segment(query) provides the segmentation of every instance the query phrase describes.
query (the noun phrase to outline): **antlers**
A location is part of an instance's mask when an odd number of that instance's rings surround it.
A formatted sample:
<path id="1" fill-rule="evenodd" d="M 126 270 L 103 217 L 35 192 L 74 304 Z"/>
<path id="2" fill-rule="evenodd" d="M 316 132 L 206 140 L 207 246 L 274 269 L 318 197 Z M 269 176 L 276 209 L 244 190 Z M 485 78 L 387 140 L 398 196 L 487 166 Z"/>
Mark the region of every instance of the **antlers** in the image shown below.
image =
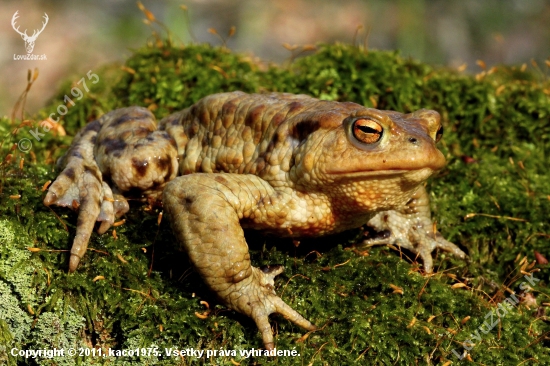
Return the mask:
<path id="1" fill-rule="evenodd" d="M 19 18 L 18 13 L 18 11 L 15 11 L 17 12 L 13 15 L 11 24 L 14 30 L 22 36 L 26 35 L 26 31 L 25 29 L 25 33 L 23 33 L 19 31 L 19 27 L 16 28 L 16 19 Z"/>
<path id="2" fill-rule="evenodd" d="M 46 14 L 42 17 L 46 20 L 43 23 L 43 28 L 38 31 L 39 30 L 34 30 L 33 35 L 29 37 L 26 33 L 26 28 L 24 32 L 19 31 L 19 27 L 18 25 L 16 29 L 16 19 L 19 18 L 18 11 L 16 11 L 12 18 L 12 22 L 11 23 L 14 30 L 22 36 L 25 41 L 31 40 L 34 41 L 42 31 L 43 31 L 47 24 L 49 19 L 47 14 L 45 13 Z"/>

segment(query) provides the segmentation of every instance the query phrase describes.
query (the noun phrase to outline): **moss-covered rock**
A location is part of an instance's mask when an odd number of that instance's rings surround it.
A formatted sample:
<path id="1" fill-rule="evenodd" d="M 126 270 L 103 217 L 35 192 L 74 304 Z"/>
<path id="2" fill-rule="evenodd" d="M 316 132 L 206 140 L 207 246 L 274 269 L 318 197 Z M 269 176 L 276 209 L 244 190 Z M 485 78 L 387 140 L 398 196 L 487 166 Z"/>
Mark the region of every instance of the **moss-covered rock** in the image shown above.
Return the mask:
<path id="1" fill-rule="evenodd" d="M 533 263 L 536 251 L 550 257 L 550 174 L 548 170 L 550 145 L 550 84 L 534 72 L 521 68 L 500 66 L 473 76 L 401 58 L 397 52 L 370 51 L 347 45 L 322 45 L 315 54 L 297 60 L 287 67 L 259 66 L 250 58 L 206 45 L 173 46 L 157 41 L 137 51 L 122 67 L 107 66 L 62 84 L 58 96 L 33 120 L 24 122 L 1 119 L 0 182 L 0 363 L 53 365 L 66 364 L 214 364 L 218 365 L 297 364 L 445 364 L 457 362 L 467 348 L 471 359 L 481 364 L 550 363 L 550 325 L 544 303 L 549 304 L 549 267 Z M 187 258 L 173 249 L 174 238 L 165 219 L 158 225 L 158 211 L 134 202 L 125 224 L 104 235 L 93 234 L 87 255 L 76 273 L 67 275 L 67 252 L 75 232 L 76 215 L 67 209 L 44 207 L 43 183 L 56 177 L 54 162 L 71 141 L 38 123 L 52 113 L 68 110 L 60 121 L 70 137 L 89 121 L 114 108 L 132 105 L 146 106 L 159 117 L 192 104 L 205 95 L 231 90 L 304 93 L 325 99 L 353 101 L 368 106 L 407 112 L 424 107 L 441 111 L 446 132 L 441 147 L 449 164 L 429 185 L 438 230 L 469 253 L 469 262 L 462 262 L 440 252 L 436 257 L 437 274 L 425 275 L 411 254 L 384 247 L 367 250 L 353 245 L 361 235 L 359 231 L 328 238 L 304 240 L 297 248 L 291 241 L 263 237 L 251 232 L 248 237 L 254 264 L 282 263 L 287 271 L 277 279 L 277 292 L 293 307 L 322 328 L 310 335 L 280 317 L 272 318 L 278 350 L 296 350 L 301 356 L 291 357 L 240 356 L 239 351 L 263 348 L 254 322 L 219 305 L 189 266 Z M 11 349 L 32 350 L 55 348 L 65 349 L 64 357 L 26 359 Z M 166 349 L 190 349 L 210 351 L 211 357 L 168 356 Z M 13 145 L 25 137 L 33 145 L 25 155 Z M 521 303 L 505 306 L 512 293 L 528 292 Z M 133 356 L 117 357 L 108 350 L 139 350 Z M 70 93 L 75 85 L 81 87 L 82 97 Z M 69 349 L 89 349 L 68 357 Z M 235 355 L 219 355 L 220 350 L 235 350 Z M 86 78 L 88 91 L 77 81 Z M 210 306 L 211 313 L 205 319 L 206 306 Z"/>

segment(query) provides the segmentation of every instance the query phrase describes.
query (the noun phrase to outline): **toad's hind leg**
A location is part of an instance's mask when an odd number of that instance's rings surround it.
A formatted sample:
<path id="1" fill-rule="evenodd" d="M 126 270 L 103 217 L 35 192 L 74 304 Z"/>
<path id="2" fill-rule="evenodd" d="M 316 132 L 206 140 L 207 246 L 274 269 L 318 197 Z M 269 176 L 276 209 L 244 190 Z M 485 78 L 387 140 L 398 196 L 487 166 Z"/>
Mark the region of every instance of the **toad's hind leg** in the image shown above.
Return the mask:
<path id="1" fill-rule="evenodd" d="M 258 212 L 258 200 L 274 197 L 271 203 L 275 204 L 274 189 L 259 177 L 251 175 L 227 174 L 191 174 L 177 178 L 168 184 L 163 194 L 163 203 L 179 243 L 188 254 L 192 263 L 207 285 L 227 306 L 252 318 L 259 327 L 266 349 L 273 349 L 274 343 L 268 316 L 273 313 L 279 313 L 287 319 L 308 330 L 317 329 L 314 325 L 300 315 L 275 294 L 273 277 L 282 272 L 282 267 L 276 266 L 261 270 L 252 266 L 240 219 L 255 220 L 260 216 L 267 217 Z"/>
<path id="2" fill-rule="evenodd" d="M 69 272 L 75 270 L 86 251 L 89 239 L 96 221 L 102 222 L 97 230 L 101 234 L 108 230 L 116 218 L 127 212 L 129 208 L 128 203 L 122 194 L 129 191 L 142 193 L 146 196 L 157 196 L 166 183 L 177 175 L 177 153 L 174 140 L 164 131 L 157 131 L 154 117 L 147 109 L 139 107 L 131 107 L 113 111 L 90 123 L 76 135 L 70 148 L 57 164 L 63 170 L 49 189 L 43 204 L 69 207 L 79 212 L 76 229 L 76 233 L 71 250 L 69 265 Z"/>

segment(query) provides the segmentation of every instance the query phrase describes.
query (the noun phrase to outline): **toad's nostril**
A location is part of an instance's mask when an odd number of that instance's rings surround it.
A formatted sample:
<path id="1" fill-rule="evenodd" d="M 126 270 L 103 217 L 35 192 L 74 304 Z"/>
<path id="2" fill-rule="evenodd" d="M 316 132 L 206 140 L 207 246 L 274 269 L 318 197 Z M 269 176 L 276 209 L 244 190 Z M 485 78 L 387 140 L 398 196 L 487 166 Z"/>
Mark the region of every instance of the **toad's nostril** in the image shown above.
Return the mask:
<path id="1" fill-rule="evenodd" d="M 417 143 L 417 139 L 413 137 L 411 137 L 407 140 L 413 144 L 416 144 Z"/>

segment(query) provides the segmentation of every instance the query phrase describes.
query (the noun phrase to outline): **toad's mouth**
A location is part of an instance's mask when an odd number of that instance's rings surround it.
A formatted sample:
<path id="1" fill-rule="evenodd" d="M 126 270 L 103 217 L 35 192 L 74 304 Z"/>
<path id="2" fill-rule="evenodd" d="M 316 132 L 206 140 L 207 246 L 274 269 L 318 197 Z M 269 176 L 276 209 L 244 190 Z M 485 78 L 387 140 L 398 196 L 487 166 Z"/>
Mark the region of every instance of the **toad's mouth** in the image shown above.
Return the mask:
<path id="1" fill-rule="evenodd" d="M 326 172 L 328 175 L 333 177 L 336 179 L 352 179 L 350 180 L 359 179 L 368 179 L 402 177 L 417 181 L 421 181 L 427 179 L 436 171 L 430 168 L 426 167 L 419 169 L 399 169 L 377 170 L 348 171 L 340 170 Z"/>
<path id="2" fill-rule="evenodd" d="M 332 175 L 339 176 L 372 175 L 397 175 L 412 171 L 411 170 L 399 169 L 389 169 L 387 170 L 374 170 L 352 171 L 339 170 L 333 171 L 328 171 L 327 174 Z"/>

